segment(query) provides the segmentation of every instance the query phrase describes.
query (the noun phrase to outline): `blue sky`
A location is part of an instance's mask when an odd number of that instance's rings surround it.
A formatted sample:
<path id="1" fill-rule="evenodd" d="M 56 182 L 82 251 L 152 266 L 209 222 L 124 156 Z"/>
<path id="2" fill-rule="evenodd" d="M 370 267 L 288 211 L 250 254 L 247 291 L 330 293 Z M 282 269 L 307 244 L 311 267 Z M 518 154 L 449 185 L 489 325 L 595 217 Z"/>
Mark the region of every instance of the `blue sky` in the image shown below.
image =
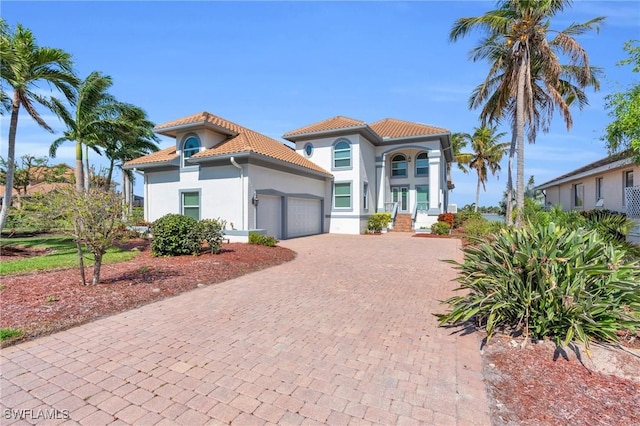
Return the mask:
<path id="1" fill-rule="evenodd" d="M 448 34 L 456 18 L 480 15 L 496 6 L 490 1 L 354 2 L 51 2 L 3 1 L 1 15 L 12 27 L 18 22 L 33 31 L 40 45 L 64 49 L 72 54 L 78 74 L 83 78 L 96 69 L 114 77 L 112 92 L 118 99 L 143 107 L 156 124 L 205 110 L 280 140 L 285 132 L 338 114 L 370 122 L 391 117 L 445 127 L 454 132 L 471 132 L 478 125 L 477 112 L 467 110 L 468 93 L 487 76 L 487 64 L 469 62 L 467 53 L 481 37 L 476 33 L 456 43 L 448 42 Z M 605 69 L 600 92 L 589 92 L 590 105 L 582 111 L 573 110 L 574 126 L 568 133 L 560 116 L 556 116 L 549 134 L 540 134 L 535 145 L 526 146 L 526 173 L 540 183 L 607 155 L 601 136 L 610 119 L 604 107 L 604 96 L 624 88 L 639 76 L 615 63 L 624 58 L 623 43 L 630 39 L 640 39 L 640 1 L 575 1 L 572 7 L 553 21 L 552 27 L 557 29 L 598 16 L 608 17 L 599 32 L 578 38 L 591 57 L 592 64 Z M 51 142 L 58 137 L 42 130 L 25 114 L 21 114 L 17 136 L 17 154 L 46 155 Z M 463 175 L 454 167 L 455 188 L 450 200 L 461 206 L 475 201 L 475 175 Z M 490 177 L 479 204 L 494 205 L 500 200 L 506 180 L 505 170 L 498 178 Z M 63 145 L 53 162 L 74 163 L 74 144 Z M 1 117 L 0 154 L 6 157 L 7 115 Z M 62 131 L 56 118 L 45 112 L 46 121 Z M 97 165 L 106 163 L 94 154 L 90 160 Z M 162 139 L 161 148 L 172 144 L 171 139 Z M 138 178 L 136 194 L 143 193 Z"/>

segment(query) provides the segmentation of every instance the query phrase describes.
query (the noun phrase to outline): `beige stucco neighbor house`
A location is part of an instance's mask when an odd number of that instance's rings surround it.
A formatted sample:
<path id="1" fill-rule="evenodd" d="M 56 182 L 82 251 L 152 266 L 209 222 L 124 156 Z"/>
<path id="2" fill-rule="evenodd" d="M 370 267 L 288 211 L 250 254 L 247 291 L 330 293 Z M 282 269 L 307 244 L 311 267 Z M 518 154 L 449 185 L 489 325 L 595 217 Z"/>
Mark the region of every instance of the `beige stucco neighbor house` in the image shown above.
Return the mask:
<path id="1" fill-rule="evenodd" d="M 450 132 L 446 129 L 394 119 L 386 119 L 371 124 L 339 116 L 287 132 L 283 137 L 295 144 L 295 148 L 210 113 L 203 112 L 156 126 L 155 133 L 175 138 L 175 145 L 155 153 L 127 162 L 124 167 L 144 173 L 145 220 L 153 221 L 169 213 L 180 213 L 199 219 L 220 217 L 234 228 L 226 231 L 228 236 L 236 240 L 245 240 L 250 230 L 260 229 L 279 239 L 284 239 L 327 232 L 356 234 L 364 231 L 368 217 L 375 212 L 390 211 L 394 217 L 394 224 L 399 224 L 401 218 L 408 221 L 410 229 L 429 225 L 437 220 L 437 214 L 445 212 L 448 201 L 447 171 L 452 161 Z"/>
<path id="2" fill-rule="evenodd" d="M 545 197 L 546 206 L 561 205 L 564 210 L 576 210 L 605 209 L 620 212 L 637 221 L 639 225 L 630 235 L 630 239 L 640 242 L 640 165 L 633 163 L 633 154 L 629 152 L 622 152 L 597 161 L 577 169 L 540 185 L 536 189 L 541 190 Z"/>

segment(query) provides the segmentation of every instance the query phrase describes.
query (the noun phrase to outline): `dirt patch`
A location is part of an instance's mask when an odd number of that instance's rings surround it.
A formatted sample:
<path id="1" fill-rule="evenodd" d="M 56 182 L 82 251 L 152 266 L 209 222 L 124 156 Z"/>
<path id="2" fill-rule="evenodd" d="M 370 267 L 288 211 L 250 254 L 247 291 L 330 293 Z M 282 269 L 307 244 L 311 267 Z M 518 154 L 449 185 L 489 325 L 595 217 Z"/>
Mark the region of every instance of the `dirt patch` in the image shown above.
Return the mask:
<path id="1" fill-rule="evenodd" d="M 10 258 L 5 260 L 13 260 L 50 254 L 54 251 L 50 249 L 34 248 L 28 248 L 16 246 L 5 246 L 0 249 L 0 257 L 5 258 Z"/>
<path id="2" fill-rule="evenodd" d="M 289 261 L 295 257 L 294 251 L 281 247 L 269 247 L 238 243 L 224 244 L 220 255 L 204 254 L 199 256 L 151 257 L 147 242 L 138 241 L 129 243 L 129 249 L 142 251 L 137 257 L 129 261 L 103 265 L 100 284 L 93 286 L 82 286 L 77 268 L 20 275 L 4 276 L 2 280 L 3 288 L 0 292 L 0 327 L 19 329 L 24 333 L 19 337 L 2 342 L 3 347 L 21 341 L 58 331 L 102 317 L 124 311 L 206 285 L 216 284 L 245 274 Z M 91 277 L 92 268 L 87 268 L 87 277 Z"/>
<path id="3" fill-rule="evenodd" d="M 488 389 L 493 425 L 557 425 L 561 424 L 584 425 L 640 425 L 640 353 L 626 348 L 616 348 L 591 345 L 592 359 L 588 359 L 583 348 L 575 347 L 576 351 L 569 350 L 558 351 L 552 342 L 531 343 L 522 348 L 520 343 L 505 337 L 495 336 L 483 350 L 483 372 Z"/>

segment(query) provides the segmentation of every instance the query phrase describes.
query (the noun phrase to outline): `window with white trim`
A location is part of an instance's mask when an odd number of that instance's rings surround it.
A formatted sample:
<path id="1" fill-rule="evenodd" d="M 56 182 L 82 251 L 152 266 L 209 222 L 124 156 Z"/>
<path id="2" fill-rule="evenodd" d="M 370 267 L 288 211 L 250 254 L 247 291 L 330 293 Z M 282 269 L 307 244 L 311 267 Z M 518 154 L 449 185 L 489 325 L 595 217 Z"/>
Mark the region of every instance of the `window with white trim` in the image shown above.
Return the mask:
<path id="1" fill-rule="evenodd" d="M 364 182 L 363 185 L 363 208 L 364 210 L 368 210 L 369 208 L 369 200 L 368 198 L 369 186 L 367 182 Z"/>
<path id="2" fill-rule="evenodd" d="M 351 144 L 345 140 L 341 140 L 334 145 L 333 150 L 333 165 L 334 169 L 347 168 L 351 168 L 351 151 L 352 153 Z"/>
<path id="3" fill-rule="evenodd" d="M 429 166 L 428 153 L 422 151 L 416 158 L 416 163 L 415 176 L 428 176 L 429 172 Z"/>
<path id="4" fill-rule="evenodd" d="M 200 143 L 199 139 L 195 136 L 190 136 L 183 142 L 182 151 L 182 167 L 188 167 L 192 165 L 186 163 L 186 160 L 195 154 L 199 152 L 200 148 Z"/>
<path id="5" fill-rule="evenodd" d="M 582 183 L 578 183 L 573 186 L 573 207 L 579 208 L 583 207 L 583 202 L 584 188 Z"/>
<path id="6" fill-rule="evenodd" d="M 625 188 L 632 187 L 634 186 L 634 175 L 633 170 L 629 170 L 631 171 L 627 171 L 623 172 L 623 193 L 622 200 L 623 206 L 626 206 L 626 193 Z"/>
<path id="7" fill-rule="evenodd" d="M 200 191 L 185 191 L 181 193 L 181 200 L 182 214 L 186 216 L 191 217 L 197 220 L 200 220 Z"/>
<path id="8" fill-rule="evenodd" d="M 603 189 L 603 177 L 600 177 L 596 178 L 596 202 L 604 198 Z"/>
<path id="9" fill-rule="evenodd" d="M 352 197 L 351 182 L 335 182 L 334 185 L 334 202 L 333 204 L 335 209 L 348 209 L 352 207 L 351 199 Z"/>
<path id="10" fill-rule="evenodd" d="M 392 159 L 391 172 L 392 170 L 392 177 L 407 177 L 407 161 L 404 155 L 398 154 L 400 155 L 395 155 Z"/>

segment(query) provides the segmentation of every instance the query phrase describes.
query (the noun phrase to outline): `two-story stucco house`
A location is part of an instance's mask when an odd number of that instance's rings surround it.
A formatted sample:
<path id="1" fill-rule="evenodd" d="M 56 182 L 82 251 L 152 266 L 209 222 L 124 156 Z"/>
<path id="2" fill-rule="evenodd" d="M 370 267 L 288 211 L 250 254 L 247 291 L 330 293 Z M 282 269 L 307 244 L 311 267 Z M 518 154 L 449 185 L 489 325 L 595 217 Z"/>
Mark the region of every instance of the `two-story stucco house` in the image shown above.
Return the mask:
<path id="1" fill-rule="evenodd" d="M 153 221 L 169 213 L 181 213 L 199 219 L 220 217 L 228 222 L 227 235 L 241 239 L 254 229 L 264 229 L 267 234 L 283 239 L 326 232 L 358 234 L 365 229 L 368 216 L 376 212 L 389 211 L 393 213 L 396 227 L 405 226 L 409 229 L 432 224 L 446 208 L 448 201 L 447 170 L 453 160 L 450 145 L 450 132 L 445 129 L 393 119 L 386 119 L 370 124 L 361 121 L 339 116 L 287 132 L 283 137 L 296 145 L 294 149 L 281 142 L 209 113 L 203 112 L 156 126 L 156 133 L 175 138 L 175 145 L 155 153 L 127 162 L 124 168 L 140 170 L 144 175 L 145 220 Z"/>

